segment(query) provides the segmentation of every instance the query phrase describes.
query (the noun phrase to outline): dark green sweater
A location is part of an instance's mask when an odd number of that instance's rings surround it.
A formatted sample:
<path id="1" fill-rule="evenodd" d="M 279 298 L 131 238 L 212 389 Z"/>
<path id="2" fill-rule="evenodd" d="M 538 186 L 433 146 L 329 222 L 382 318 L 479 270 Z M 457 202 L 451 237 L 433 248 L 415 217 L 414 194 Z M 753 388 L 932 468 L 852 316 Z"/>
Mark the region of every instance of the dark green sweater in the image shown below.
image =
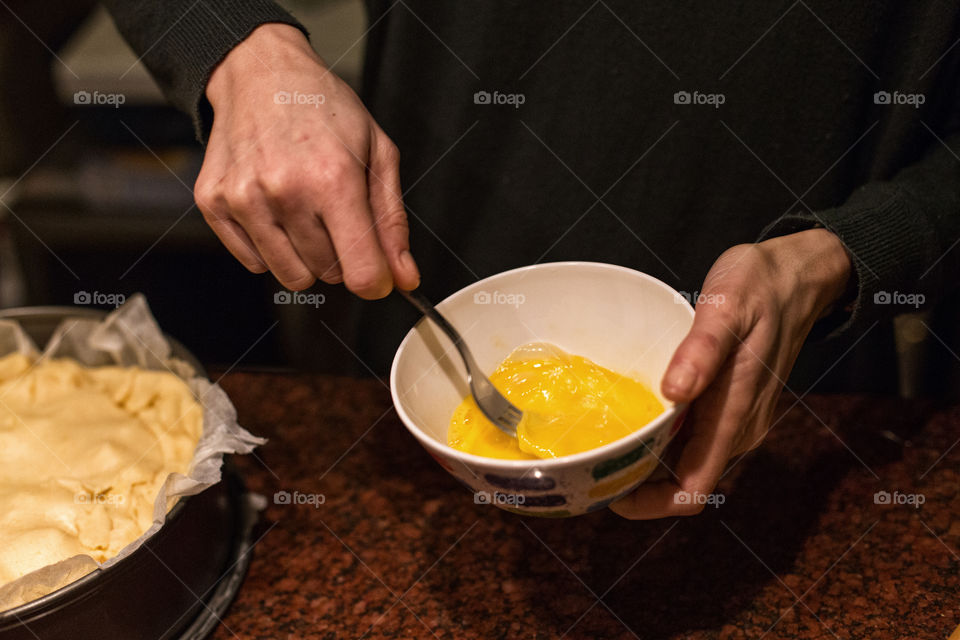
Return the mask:
<path id="1" fill-rule="evenodd" d="M 716 256 L 732 245 L 821 225 L 840 235 L 856 265 L 857 288 L 851 311 L 821 326 L 833 339 L 809 347 L 798 364 L 795 389 L 802 391 L 859 340 L 825 380 L 850 388 L 890 388 L 893 376 L 889 318 L 915 306 L 886 304 L 887 294 L 919 294 L 928 306 L 949 295 L 960 268 L 960 137 L 958 133 L 959 4 L 943 0 L 708 3 L 670 0 L 573 2 L 498 0 L 470 3 L 410 0 L 400 3 L 372 1 L 364 93 L 369 110 L 401 149 L 414 253 L 423 271 L 425 291 L 436 300 L 478 278 L 530 262 L 579 259 L 614 262 L 645 271 L 682 290 L 695 293 Z M 204 82 L 215 63 L 259 22 L 292 20 L 269 2 L 204 1 L 181 18 L 188 1 L 108 0 L 119 27 L 175 103 L 194 115 L 201 138 L 209 126 L 209 110 L 202 96 Z M 361 354 L 374 369 L 384 370 L 395 347 L 415 317 L 396 300 L 364 304 L 360 314 Z"/>

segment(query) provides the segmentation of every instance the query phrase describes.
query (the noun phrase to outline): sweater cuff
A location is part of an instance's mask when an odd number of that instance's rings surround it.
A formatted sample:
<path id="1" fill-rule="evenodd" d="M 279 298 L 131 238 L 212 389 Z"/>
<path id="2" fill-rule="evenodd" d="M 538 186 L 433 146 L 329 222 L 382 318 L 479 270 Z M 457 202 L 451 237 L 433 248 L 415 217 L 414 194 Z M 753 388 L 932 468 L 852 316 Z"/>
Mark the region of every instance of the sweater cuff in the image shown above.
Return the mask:
<path id="1" fill-rule="evenodd" d="M 182 17 L 176 29 L 170 29 L 164 49 L 172 64 L 179 71 L 168 91 L 168 99 L 192 117 L 197 139 L 205 145 L 213 120 L 213 111 L 205 95 L 206 85 L 214 69 L 232 49 L 245 39 L 260 25 L 268 23 L 280 23 L 296 27 L 309 38 L 309 33 L 291 14 L 269 0 L 254 0 L 237 3 L 226 0 L 206 0 L 195 5 Z"/>
<path id="2" fill-rule="evenodd" d="M 843 206 L 818 212 L 788 214 L 775 221 L 764 230 L 761 237 L 785 235 L 821 226 L 838 236 L 850 256 L 856 280 L 855 296 L 850 304 L 818 322 L 811 334 L 811 339 L 858 336 L 875 323 L 905 312 L 915 311 L 932 298 L 923 286 L 922 277 L 929 261 L 926 248 L 937 245 L 930 228 L 920 224 L 923 218 L 912 211 L 902 190 L 890 184 L 875 184 L 860 188 Z"/>

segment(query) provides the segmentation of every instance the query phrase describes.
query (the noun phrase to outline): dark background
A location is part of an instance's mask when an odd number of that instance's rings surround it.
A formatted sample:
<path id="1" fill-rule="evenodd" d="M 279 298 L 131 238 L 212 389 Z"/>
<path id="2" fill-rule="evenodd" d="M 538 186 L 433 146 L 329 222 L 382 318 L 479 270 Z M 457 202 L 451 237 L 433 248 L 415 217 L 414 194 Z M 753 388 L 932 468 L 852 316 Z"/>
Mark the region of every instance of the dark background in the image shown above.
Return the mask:
<path id="1" fill-rule="evenodd" d="M 205 363 L 223 371 L 236 365 L 369 375 L 370 371 L 352 349 L 358 303 L 340 287 L 317 284 L 309 292 L 326 296 L 321 307 L 275 304 L 274 295 L 283 288 L 268 274 L 250 275 L 221 245 L 193 205 L 191 191 L 203 158 L 188 117 L 168 106 L 141 63 L 117 33 L 105 11 L 91 1 L 35 3 L 19 0 L 0 12 L 0 210 L 0 307 L 73 304 L 81 292 L 126 296 L 143 291 L 162 328 L 179 339 Z M 907 397 L 925 393 L 960 397 L 960 331 L 953 319 L 960 317 L 960 305 L 955 300 L 944 303 L 936 313 L 908 314 L 894 324 L 901 366 L 888 387 Z M 342 78 L 357 88 L 360 84 L 366 17 L 361 0 L 282 1 L 310 30 L 314 47 Z M 122 94 L 123 106 L 76 104 L 76 91 Z M 939 338 L 933 339 L 923 323 L 932 327 Z"/>

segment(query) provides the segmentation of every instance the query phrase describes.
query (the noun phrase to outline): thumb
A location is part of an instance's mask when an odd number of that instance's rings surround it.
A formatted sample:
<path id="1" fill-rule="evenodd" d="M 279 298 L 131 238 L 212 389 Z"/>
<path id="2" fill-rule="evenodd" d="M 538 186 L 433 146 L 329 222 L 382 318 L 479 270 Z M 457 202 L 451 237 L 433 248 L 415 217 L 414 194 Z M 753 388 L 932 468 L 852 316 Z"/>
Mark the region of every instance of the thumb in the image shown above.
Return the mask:
<path id="1" fill-rule="evenodd" d="M 661 383 L 661 390 L 666 397 L 675 402 L 688 402 L 699 396 L 713 380 L 730 353 L 739 341 L 740 327 L 739 317 L 727 311 L 724 304 L 714 305 L 698 305 L 691 330 L 675 351 Z"/>

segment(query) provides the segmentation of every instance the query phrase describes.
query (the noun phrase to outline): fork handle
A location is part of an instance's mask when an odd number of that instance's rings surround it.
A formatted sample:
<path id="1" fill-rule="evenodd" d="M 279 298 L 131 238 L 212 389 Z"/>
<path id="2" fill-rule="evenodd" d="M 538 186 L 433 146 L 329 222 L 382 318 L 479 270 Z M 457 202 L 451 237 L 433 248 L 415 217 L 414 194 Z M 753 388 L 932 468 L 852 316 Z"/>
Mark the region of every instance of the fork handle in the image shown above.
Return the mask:
<path id="1" fill-rule="evenodd" d="M 418 290 L 408 291 L 396 289 L 402 296 L 425 316 L 435 323 L 448 337 L 457 349 L 467 365 L 467 372 L 471 377 L 477 366 L 470 352 L 459 333 L 446 319 L 443 315 L 436 311 L 432 303 Z"/>
<path id="2" fill-rule="evenodd" d="M 449 337 L 463 359 L 471 392 L 483 414 L 498 428 L 511 437 L 517 437 L 516 430 L 522 416 L 522 411 L 511 403 L 492 383 L 479 367 L 459 333 L 433 306 L 426 297 L 417 291 L 406 291 L 398 289 L 399 293 L 411 304 L 439 327 Z M 495 403 L 497 410 L 491 409 L 491 402 Z"/>

